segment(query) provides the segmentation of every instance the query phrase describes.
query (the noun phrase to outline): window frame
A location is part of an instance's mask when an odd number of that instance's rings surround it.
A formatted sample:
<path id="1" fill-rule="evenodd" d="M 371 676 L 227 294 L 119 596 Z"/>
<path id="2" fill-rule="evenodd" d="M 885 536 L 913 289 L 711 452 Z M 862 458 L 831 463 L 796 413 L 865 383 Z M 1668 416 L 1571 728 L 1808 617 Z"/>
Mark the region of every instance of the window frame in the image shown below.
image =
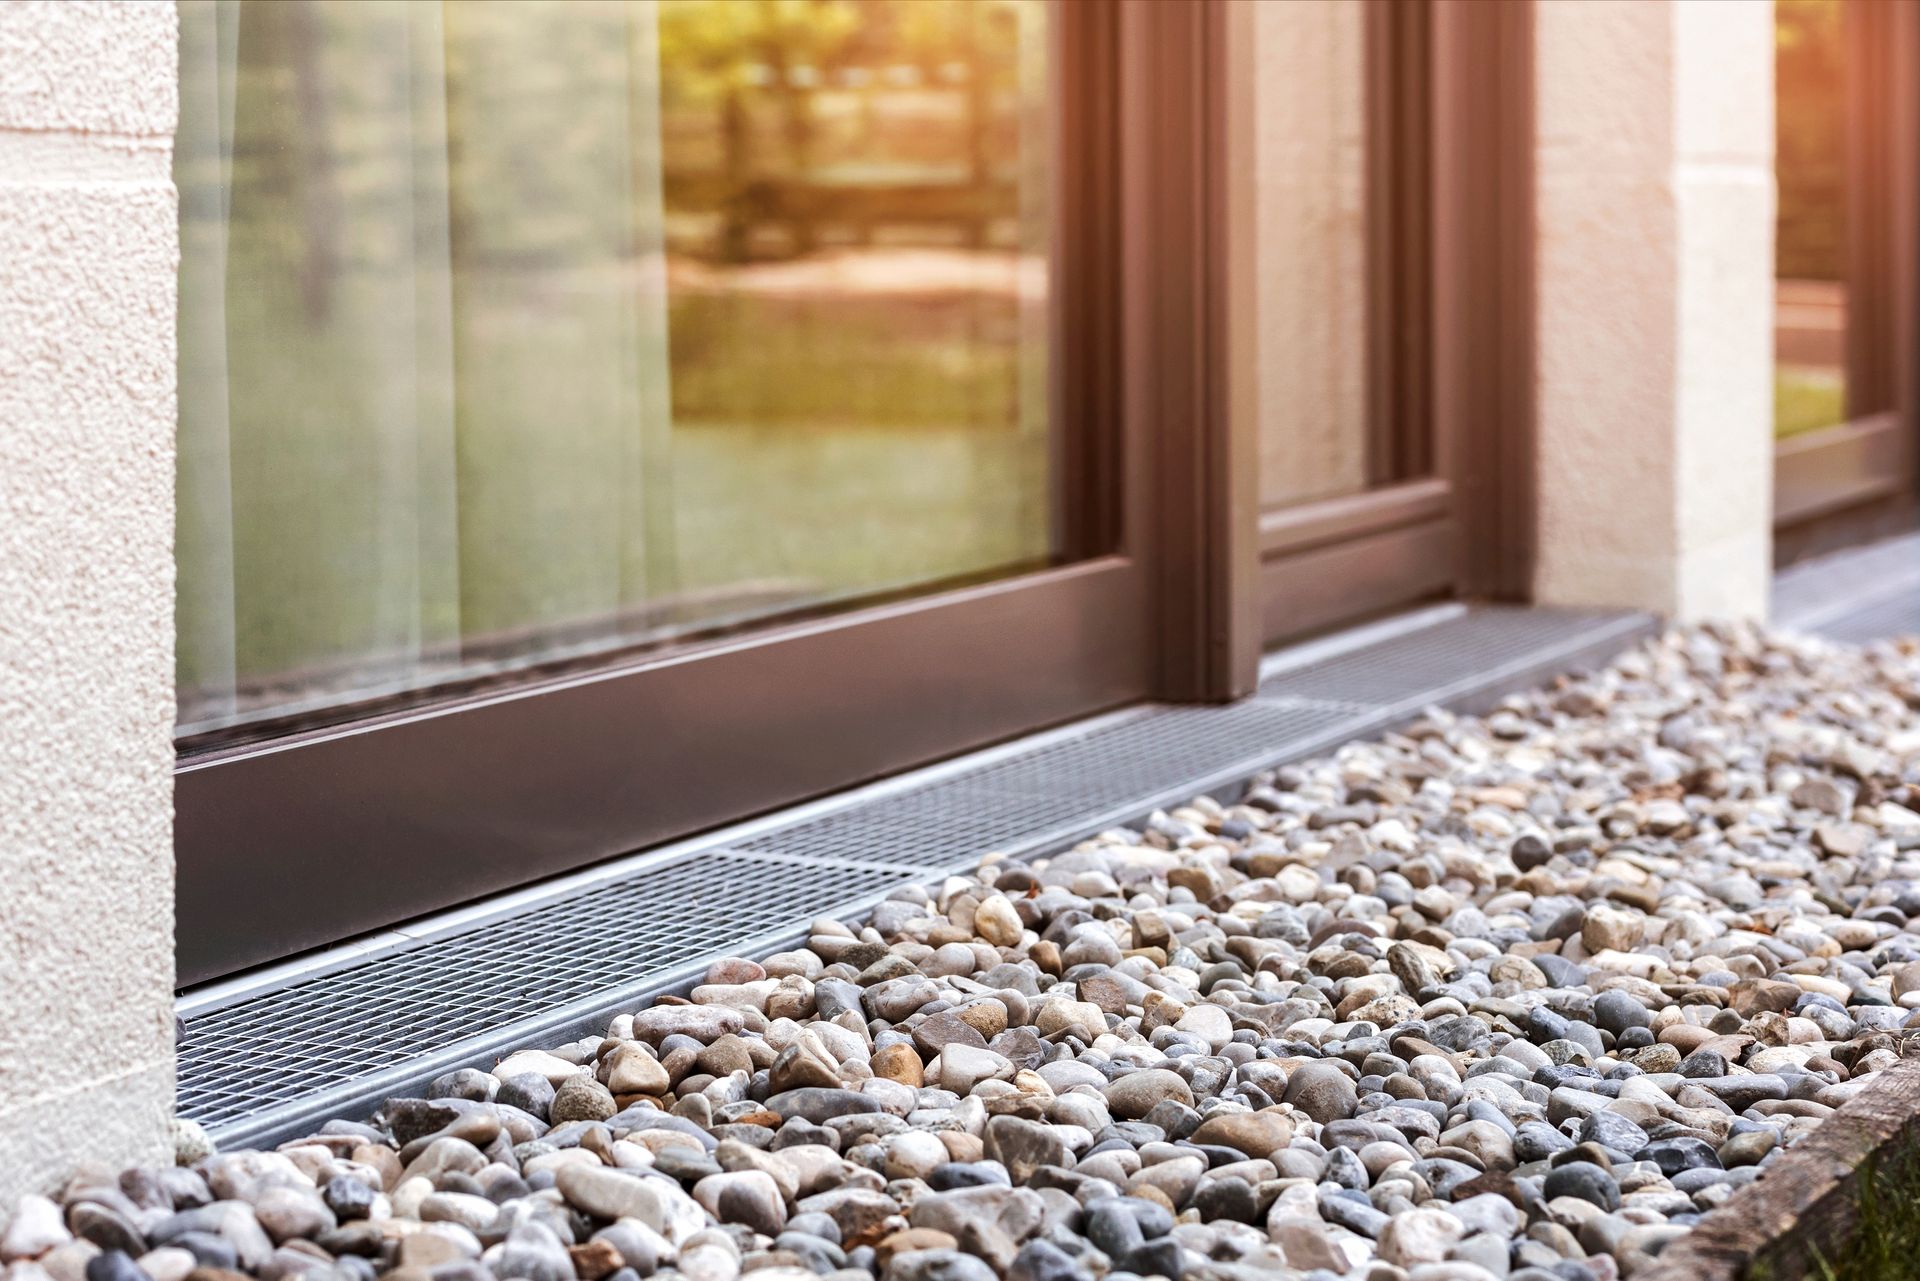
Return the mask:
<path id="1" fill-rule="evenodd" d="M 1018 576 L 640 653 L 244 744 L 184 750 L 175 768 L 177 983 L 194 984 L 1016 735 L 1147 697 L 1217 698 L 1251 688 L 1258 650 L 1249 583 L 1254 522 L 1228 412 L 1226 98 L 1220 69 L 1229 53 L 1226 4 L 1106 0 L 1060 6 L 1060 155 L 1057 218 L 1075 234 L 1056 238 L 1056 314 L 1059 542 L 1073 562 Z"/>

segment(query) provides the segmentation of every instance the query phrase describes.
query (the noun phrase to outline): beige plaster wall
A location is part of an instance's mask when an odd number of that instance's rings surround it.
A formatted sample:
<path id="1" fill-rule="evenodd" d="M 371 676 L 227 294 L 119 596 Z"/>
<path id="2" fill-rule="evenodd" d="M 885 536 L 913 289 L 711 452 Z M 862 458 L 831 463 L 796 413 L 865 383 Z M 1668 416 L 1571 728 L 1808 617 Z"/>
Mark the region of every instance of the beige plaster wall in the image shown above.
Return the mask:
<path id="1" fill-rule="evenodd" d="M 1685 618 L 1764 615 L 1770 573 L 1773 179 L 1772 5 L 1763 0 L 1541 0 L 1537 10 L 1539 549 L 1535 593 L 1543 603 L 1637 606 Z"/>
<path id="2" fill-rule="evenodd" d="M 172 900 L 171 799 L 175 208 L 168 161 L 176 112 L 175 16 L 173 3 L 14 3 L 0 4 L 0 977 L 0 1198 L 53 1183 L 82 1159 L 150 1161 L 165 1155 L 172 1094 Z"/>

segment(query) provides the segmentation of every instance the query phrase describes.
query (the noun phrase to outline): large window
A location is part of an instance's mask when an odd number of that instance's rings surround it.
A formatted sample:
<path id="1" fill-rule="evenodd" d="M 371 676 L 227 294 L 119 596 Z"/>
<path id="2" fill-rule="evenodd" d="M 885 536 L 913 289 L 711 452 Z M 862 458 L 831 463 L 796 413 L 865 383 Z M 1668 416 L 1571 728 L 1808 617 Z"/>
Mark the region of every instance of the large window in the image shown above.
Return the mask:
<path id="1" fill-rule="evenodd" d="M 1913 86 L 1920 22 L 1904 0 L 1777 0 L 1775 11 L 1777 226 L 1774 407 L 1776 553 L 1784 561 L 1911 524 L 1916 446 L 1914 413 L 1916 277 L 1915 228 L 1916 114 L 1920 109 Z"/>
<path id="2" fill-rule="evenodd" d="M 184 0 L 182 26 L 179 576 L 178 963 L 183 982 L 229 972 L 1060 721 L 1158 694 L 1217 694 L 1214 517 L 1231 460 L 1210 450 L 1225 415 L 1209 339 L 1221 253 L 1215 227 L 1223 7 L 1131 0 Z"/>
<path id="3" fill-rule="evenodd" d="M 1392 466 L 1391 458 L 1375 458 L 1368 428 L 1368 138 L 1366 6 L 1357 0 L 1304 0 L 1255 7 L 1255 44 L 1271 62 L 1256 81 L 1254 125 L 1257 197 L 1264 233 L 1256 247 L 1259 373 L 1269 390 L 1261 415 L 1259 488 L 1262 505 L 1270 509 L 1361 492 Z"/>
<path id="4" fill-rule="evenodd" d="M 602 0 L 565 3 L 190 0 L 182 6 L 184 104 L 175 169 L 182 200 L 179 672 L 181 733 L 197 737 L 332 713 L 376 699 L 912 589 L 1045 565 L 1054 559 L 1049 396 L 1053 40 L 1042 0 Z"/>

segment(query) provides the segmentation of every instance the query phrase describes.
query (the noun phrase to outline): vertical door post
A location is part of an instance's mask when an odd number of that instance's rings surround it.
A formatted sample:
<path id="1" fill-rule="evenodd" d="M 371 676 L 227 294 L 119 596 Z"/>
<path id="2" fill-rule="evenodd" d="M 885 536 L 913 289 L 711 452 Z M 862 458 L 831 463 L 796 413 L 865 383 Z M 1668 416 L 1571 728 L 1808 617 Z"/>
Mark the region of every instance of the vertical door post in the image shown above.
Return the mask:
<path id="1" fill-rule="evenodd" d="M 1234 35 L 1249 18 L 1243 3 L 1207 0 L 1184 4 L 1126 0 L 1122 25 L 1128 83 L 1140 88 L 1124 102 L 1123 168 L 1128 210 L 1124 317 L 1127 405 L 1156 425 L 1148 447 L 1155 616 L 1159 635 L 1159 697 L 1182 701 L 1224 700 L 1250 693 L 1257 683 L 1260 640 L 1256 442 L 1249 395 L 1235 395 L 1235 342 L 1246 339 L 1253 283 L 1233 252 L 1250 235 L 1248 166 L 1232 164 L 1234 131 L 1249 124 L 1250 77 L 1239 63 L 1248 42 Z"/>

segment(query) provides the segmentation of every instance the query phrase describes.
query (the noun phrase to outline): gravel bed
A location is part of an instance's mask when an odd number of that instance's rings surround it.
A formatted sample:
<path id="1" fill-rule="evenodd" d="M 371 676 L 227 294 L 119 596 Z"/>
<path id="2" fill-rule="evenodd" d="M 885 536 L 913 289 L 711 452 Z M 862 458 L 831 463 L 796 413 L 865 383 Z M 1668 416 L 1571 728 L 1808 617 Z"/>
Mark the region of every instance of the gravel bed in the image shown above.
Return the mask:
<path id="1" fill-rule="evenodd" d="M 517 1051 L 488 1072 L 455 1071 L 365 1123 L 341 1120 L 274 1152 L 212 1153 L 184 1126 L 178 1167 L 80 1173 L 55 1198 L 25 1197 L 0 1240 L 6 1281 L 211 1281 L 234 1277 L 412 1281 L 867 1278 L 926 1281 L 1353 1276 L 1375 1281 L 1607 1281 L 1640 1268 L 1908 1051 L 1920 991 L 1920 647 L 1852 648 L 1749 631 L 1689 629 L 1641 646 L 1598 674 L 1510 700 L 1484 719 L 1433 714 L 1402 732 L 1261 778 L 1230 808 L 1204 799 L 1030 866 L 989 861 L 972 876 L 899 891 L 862 927 L 821 919 L 804 950 L 717 962 L 692 995 L 614 1018 L 605 1038 Z"/>

